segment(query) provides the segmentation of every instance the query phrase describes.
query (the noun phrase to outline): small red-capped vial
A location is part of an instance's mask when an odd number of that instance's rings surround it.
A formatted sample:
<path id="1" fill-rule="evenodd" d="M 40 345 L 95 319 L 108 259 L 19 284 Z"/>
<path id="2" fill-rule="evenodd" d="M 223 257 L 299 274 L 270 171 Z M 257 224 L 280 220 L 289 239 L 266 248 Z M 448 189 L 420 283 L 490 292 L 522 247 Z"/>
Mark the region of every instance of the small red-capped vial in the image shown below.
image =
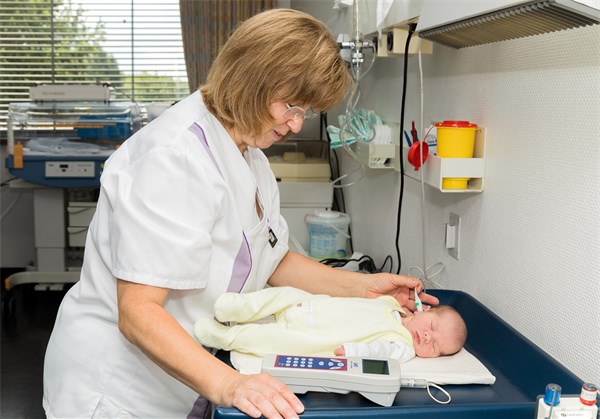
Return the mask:
<path id="1" fill-rule="evenodd" d="M 581 393 L 579 399 L 581 403 L 585 405 L 590 406 L 594 405 L 596 402 L 598 391 L 598 387 L 591 383 L 583 383 Z"/>

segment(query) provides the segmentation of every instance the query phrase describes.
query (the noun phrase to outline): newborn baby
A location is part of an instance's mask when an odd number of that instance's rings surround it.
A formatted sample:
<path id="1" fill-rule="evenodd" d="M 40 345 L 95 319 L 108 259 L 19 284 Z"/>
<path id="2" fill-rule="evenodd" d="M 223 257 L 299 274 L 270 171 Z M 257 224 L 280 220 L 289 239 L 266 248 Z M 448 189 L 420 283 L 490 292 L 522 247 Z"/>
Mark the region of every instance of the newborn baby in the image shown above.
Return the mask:
<path id="1" fill-rule="evenodd" d="M 372 299 L 332 297 L 325 295 L 316 295 L 290 287 L 273 287 L 250 293 L 225 293 L 215 301 L 214 311 L 216 320 L 205 318 L 198 320 L 195 325 L 195 334 L 200 343 L 209 347 L 263 356 L 269 353 L 322 356 L 367 356 L 383 358 L 394 358 L 404 363 L 415 356 L 428 358 L 454 354 L 461 349 L 466 339 L 467 331 L 462 317 L 450 306 L 431 307 L 428 311 L 413 313 L 400 307 L 399 303 L 391 296 L 384 296 Z M 256 323 L 272 315 L 276 316 L 273 323 Z M 228 326 L 221 322 L 233 323 Z"/>

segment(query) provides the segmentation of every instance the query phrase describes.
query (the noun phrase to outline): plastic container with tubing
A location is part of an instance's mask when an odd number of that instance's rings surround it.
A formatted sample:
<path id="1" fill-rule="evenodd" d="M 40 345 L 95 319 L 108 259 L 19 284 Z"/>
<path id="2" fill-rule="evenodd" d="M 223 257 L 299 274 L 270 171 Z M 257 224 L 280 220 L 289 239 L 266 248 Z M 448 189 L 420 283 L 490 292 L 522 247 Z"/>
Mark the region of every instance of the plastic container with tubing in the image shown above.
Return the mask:
<path id="1" fill-rule="evenodd" d="M 308 231 L 308 253 L 310 257 L 319 259 L 334 258 L 345 258 L 347 254 L 348 239 L 351 237 L 348 233 L 348 227 L 350 223 L 350 217 L 344 213 L 335 211 L 318 209 L 314 213 L 306 215 L 305 219 Z"/>
<path id="2" fill-rule="evenodd" d="M 474 149 L 475 139 L 475 135 L 478 128 L 477 124 L 471 123 L 469 121 L 453 120 L 444 120 L 446 121 L 436 123 L 437 133 L 437 155 L 441 158 L 472 158 Z M 442 183 L 442 189 L 466 189 L 469 178 L 443 178 Z"/>

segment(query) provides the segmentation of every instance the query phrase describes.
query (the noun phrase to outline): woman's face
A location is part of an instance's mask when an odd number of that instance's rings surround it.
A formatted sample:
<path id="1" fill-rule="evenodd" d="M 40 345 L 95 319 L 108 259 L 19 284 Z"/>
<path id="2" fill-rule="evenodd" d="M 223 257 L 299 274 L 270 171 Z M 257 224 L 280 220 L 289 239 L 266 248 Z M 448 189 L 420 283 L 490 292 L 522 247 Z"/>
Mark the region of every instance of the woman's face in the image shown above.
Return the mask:
<path id="1" fill-rule="evenodd" d="M 283 139 L 289 132 L 298 133 L 302 128 L 304 119 L 301 117 L 295 119 L 286 117 L 284 114 L 288 108 L 287 104 L 284 102 L 275 102 L 270 105 L 269 110 L 274 120 L 271 124 L 266 125 L 261 133 L 253 138 L 248 138 L 246 142 L 247 146 L 265 149 L 269 147 L 273 144 Z"/>

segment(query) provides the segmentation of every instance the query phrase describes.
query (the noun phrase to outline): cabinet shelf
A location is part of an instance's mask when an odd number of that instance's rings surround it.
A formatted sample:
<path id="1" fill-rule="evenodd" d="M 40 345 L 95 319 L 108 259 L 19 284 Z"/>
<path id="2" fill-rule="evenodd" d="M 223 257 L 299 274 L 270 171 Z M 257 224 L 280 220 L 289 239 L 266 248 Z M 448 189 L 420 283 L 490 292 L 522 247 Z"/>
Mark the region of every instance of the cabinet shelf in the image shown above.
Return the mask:
<path id="1" fill-rule="evenodd" d="M 474 154 L 474 158 L 441 158 L 437 156 L 429 155 L 427 159 L 421 168 L 424 182 L 429 185 L 445 193 L 479 193 L 483 191 L 484 187 L 485 157 L 485 128 L 479 128 L 476 132 L 475 139 Z M 445 178 L 470 178 L 466 189 L 444 189 L 441 181 Z M 420 181 L 422 175 L 407 161 L 408 151 L 408 147 L 404 146 L 403 150 L 404 174 L 408 177 Z"/>

